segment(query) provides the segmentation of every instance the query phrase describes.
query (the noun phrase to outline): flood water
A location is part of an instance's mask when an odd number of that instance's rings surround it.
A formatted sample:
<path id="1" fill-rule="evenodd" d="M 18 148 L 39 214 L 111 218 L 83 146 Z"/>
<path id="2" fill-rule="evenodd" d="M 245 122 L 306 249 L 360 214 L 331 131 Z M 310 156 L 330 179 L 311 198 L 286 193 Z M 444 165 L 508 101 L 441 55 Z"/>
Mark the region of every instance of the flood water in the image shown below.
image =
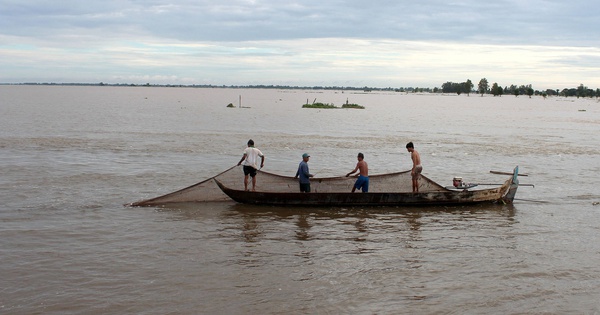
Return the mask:
<path id="1" fill-rule="evenodd" d="M 386 92 L 128 87 L 0 86 L 0 314 L 445 314 L 600 313 L 600 127 L 600 104 L 596 99 L 412 94 Z M 129 208 L 125 204 L 161 195 L 201 181 L 237 164 L 250 137 L 266 156 L 265 171 L 293 177 L 303 152 L 311 153 L 310 168 L 317 178 L 343 175 L 355 168 L 357 152 L 363 152 L 372 174 L 409 170 L 412 164 L 404 145 L 411 140 L 422 156 L 424 175 L 444 185 L 451 185 L 454 175 L 475 183 L 502 183 L 507 176 L 490 174 L 490 170 L 509 172 L 519 164 L 522 183 L 536 185 L 520 187 L 514 204 L 424 208 L 366 207 L 286 208 L 241 205 L 232 201 Z M 303 103 L 316 101 L 340 106 L 346 102 L 364 105 L 366 109 L 301 109 Z"/>

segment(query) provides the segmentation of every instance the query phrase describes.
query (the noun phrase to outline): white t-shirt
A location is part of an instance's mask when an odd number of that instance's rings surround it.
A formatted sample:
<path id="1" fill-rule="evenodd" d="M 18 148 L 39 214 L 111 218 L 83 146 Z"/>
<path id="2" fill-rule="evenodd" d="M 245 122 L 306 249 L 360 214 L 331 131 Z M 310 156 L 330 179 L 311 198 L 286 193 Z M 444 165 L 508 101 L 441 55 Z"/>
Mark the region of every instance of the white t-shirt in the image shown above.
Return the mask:
<path id="1" fill-rule="evenodd" d="M 244 161 L 243 165 L 247 166 L 251 166 L 258 170 L 259 166 L 259 157 L 263 157 L 263 153 L 258 149 L 253 147 L 247 147 L 244 151 L 244 153 L 243 153 L 246 157 Z"/>

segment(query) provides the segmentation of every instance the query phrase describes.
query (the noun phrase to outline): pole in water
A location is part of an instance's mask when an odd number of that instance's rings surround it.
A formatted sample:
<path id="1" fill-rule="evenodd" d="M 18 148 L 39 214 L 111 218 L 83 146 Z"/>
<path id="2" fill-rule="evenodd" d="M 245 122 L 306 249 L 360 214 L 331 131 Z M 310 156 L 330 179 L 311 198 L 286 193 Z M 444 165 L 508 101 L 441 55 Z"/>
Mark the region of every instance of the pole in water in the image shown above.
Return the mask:
<path id="1" fill-rule="evenodd" d="M 242 102 L 242 98 L 240 94 L 239 96 L 239 108 L 243 107 L 242 106 L 241 104 Z"/>
<path id="2" fill-rule="evenodd" d="M 513 173 L 507 172 L 495 171 L 491 170 L 490 173 L 494 174 L 503 175 L 513 175 Z M 518 176 L 528 176 L 528 174 L 518 174 Z"/>

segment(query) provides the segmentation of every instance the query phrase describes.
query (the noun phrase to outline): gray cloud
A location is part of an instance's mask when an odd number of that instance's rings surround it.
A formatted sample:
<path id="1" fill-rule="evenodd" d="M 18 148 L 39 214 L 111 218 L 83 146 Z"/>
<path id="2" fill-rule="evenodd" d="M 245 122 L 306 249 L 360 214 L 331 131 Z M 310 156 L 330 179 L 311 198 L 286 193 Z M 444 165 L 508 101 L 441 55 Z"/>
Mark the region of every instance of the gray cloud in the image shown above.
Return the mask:
<path id="1" fill-rule="evenodd" d="M 58 33 L 90 33 L 118 36 L 119 32 L 131 32 L 135 34 L 187 41 L 232 41 L 336 37 L 353 38 L 386 38 L 404 40 L 449 40 L 475 42 L 546 44 L 579 43 L 583 45 L 597 44 L 598 40 L 595 30 L 600 28 L 600 19 L 592 1 L 472 1 L 375 1 L 367 3 L 363 1 L 232 1 L 101 1 L 60 1 L 56 2 L 40 1 L 1 1 L 0 21 L 1 33 L 20 36 L 52 36 Z"/>
<path id="2" fill-rule="evenodd" d="M 0 0 L 0 82 L 45 81 L 67 82 L 72 81 L 93 82 L 115 80 L 160 80 L 155 83 L 276 84 L 341 84 L 335 82 L 353 82 L 360 85 L 384 86 L 417 84 L 421 86 L 436 86 L 447 80 L 497 76 L 508 82 L 514 77 L 531 77 L 530 82 L 513 82 L 521 84 L 533 83 L 550 84 L 558 78 L 561 84 L 588 80 L 597 83 L 599 41 L 596 30 L 600 28 L 600 19 L 592 0 L 542 0 L 520 1 L 502 0 L 485 2 L 472 0 L 440 1 L 331 1 L 315 0 L 293 1 L 253 0 L 207 1 L 191 0 L 173 1 L 139 0 L 73 1 Z M 552 73 L 560 67 L 570 67 L 568 72 Z"/>

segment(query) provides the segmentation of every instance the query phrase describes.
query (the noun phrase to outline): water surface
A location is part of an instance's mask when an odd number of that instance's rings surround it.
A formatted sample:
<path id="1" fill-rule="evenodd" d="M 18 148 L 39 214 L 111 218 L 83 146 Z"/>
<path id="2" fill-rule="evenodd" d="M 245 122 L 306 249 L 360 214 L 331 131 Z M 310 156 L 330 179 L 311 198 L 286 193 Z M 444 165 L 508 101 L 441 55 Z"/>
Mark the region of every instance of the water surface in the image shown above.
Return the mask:
<path id="1" fill-rule="evenodd" d="M 600 230 L 599 157 L 600 105 L 596 99 L 585 99 L 428 95 L 380 92 L 122 87 L 0 86 L 0 299 L 1 314 L 95 314 L 118 313 L 171 314 L 285 314 L 510 313 L 600 313 Z M 249 206 L 228 202 L 171 205 L 163 207 L 131 208 L 123 204 L 164 194 L 204 180 L 236 164 L 249 138 L 266 154 L 266 171 L 293 176 L 303 151 L 311 154 L 310 168 L 319 177 L 344 175 L 355 167 L 357 152 L 363 152 L 373 174 L 407 170 L 412 165 L 404 144 L 412 140 L 423 159 L 425 175 L 448 186 L 455 175 L 471 182 L 502 182 L 506 177 L 490 174 L 489 170 L 510 171 L 516 165 L 529 176 L 520 179 L 536 187 L 520 187 L 514 205 L 419 208 L 290 208 Z M 365 110 L 329 110 L 301 109 L 301 104 L 315 100 L 340 106 L 347 101 L 365 106 Z M 246 108 L 226 108 L 227 103 L 239 104 Z"/>

